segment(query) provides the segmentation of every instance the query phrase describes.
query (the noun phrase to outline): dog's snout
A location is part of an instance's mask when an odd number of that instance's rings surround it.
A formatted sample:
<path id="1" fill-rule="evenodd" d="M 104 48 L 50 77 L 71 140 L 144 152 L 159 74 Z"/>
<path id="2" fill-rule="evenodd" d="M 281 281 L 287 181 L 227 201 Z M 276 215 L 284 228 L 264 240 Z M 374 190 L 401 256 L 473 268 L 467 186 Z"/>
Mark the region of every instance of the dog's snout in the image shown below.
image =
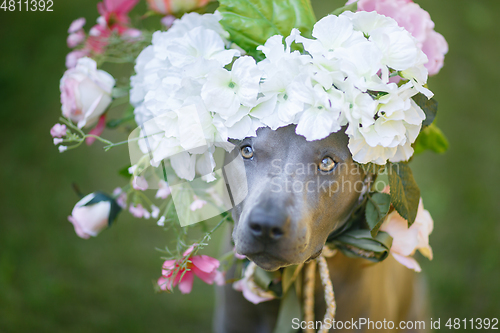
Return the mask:
<path id="1" fill-rule="evenodd" d="M 252 235 L 257 238 L 263 241 L 277 241 L 285 235 L 286 231 L 287 221 L 287 217 L 283 214 L 271 214 L 264 211 L 259 210 L 255 210 L 249 215 L 248 225 Z"/>

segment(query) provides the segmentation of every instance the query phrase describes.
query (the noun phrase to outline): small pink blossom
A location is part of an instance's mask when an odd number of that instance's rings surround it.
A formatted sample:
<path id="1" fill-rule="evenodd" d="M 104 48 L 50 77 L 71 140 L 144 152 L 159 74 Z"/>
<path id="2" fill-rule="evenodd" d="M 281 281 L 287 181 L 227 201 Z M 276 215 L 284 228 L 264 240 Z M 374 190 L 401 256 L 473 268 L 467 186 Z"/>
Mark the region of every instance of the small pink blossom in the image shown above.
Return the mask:
<path id="1" fill-rule="evenodd" d="M 54 138 L 53 141 L 54 145 L 57 145 L 63 142 L 64 140 L 61 138 Z"/>
<path id="2" fill-rule="evenodd" d="M 132 183 L 134 189 L 137 190 L 144 191 L 148 189 L 148 183 L 144 176 L 135 176 Z"/>
<path id="3" fill-rule="evenodd" d="M 158 218 L 160 211 L 160 210 L 157 206 L 153 205 L 151 205 L 151 214 L 152 218 Z"/>
<path id="4" fill-rule="evenodd" d="M 76 32 L 82 29 L 86 22 L 85 18 L 82 17 L 77 19 L 72 22 L 68 30 L 68 33 L 71 34 Z"/>
<path id="5" fill-rule="evenodd" d="M 393 239 L 392 246 L 390 250 L 396 260 L 411 269 L 420 273 L 421 269 L 417 261 L 412 257 L 418 249 L 422 255 L 432 260 L 432 250 L 429 244 L 429 236 L 432 232 L 433 228 L 433 221 L 429 212 L 425 210 L 421 198 L 420 200 L 417 215 L 414 223 L 408 229 L 408 222 L 395 211 L 391 212 L 386 218 L 380 229 L 388 233 Z"/>
<path id="6" fill-rule="evenodd" d="M 69 69 L 76 67 L 78 60 L 89 55 L 89 51 L 87 50 L 76 50 L 67 54 L 66 59 L 65 66 Z"/>
<path id="7" fill-rule="evenodd" d="M 168 16 L 164 16 L 161 20 L 161 22 L 165 27 L 170 28 L 173 24 L 176 19 L 176 17 L 172 15 L 166 15 Z"/>
<path id="8" fill-rule="evenodd" d="M 162 276 L 158 280 L 158 284 L 161 290 L 170 290 L 178 285 L 180 292 L 186 294 L 191 292 L 195 274 L 196 275 L 207 284 L 211 284 L 215 283 L 221 285 L 225 282 L 222 273 L 216 270 L 220 264 L 217 259 L 204 255 L 190 256 L 194 249 L 194 244 L 184 252 L 181 260 L 166 260 L 163 265 Z M 185 269 L 179 267 L 185 258 L 189 258 L 190 261 Z"/>
<path id="9" fill-rule="evenodd" d="M 84 42 L 84 41 L 86 37 L 85 33 L 82 29 L 78 31 L 71 34 L 67 37 L 67 44 L 69 48 L 73 48 Z"/>
<path id="10" fill-rule="evenodd" d="M 50 133 L 52 137 L 56 138 L 60 138 L 67 135 L 67 129 L 66 125 L 57 123 L 51 128 Z"/>
<path id="11" fill-rule="evenodd" d="M 97 124 L 93 129 L 89 131 L 89 134 L 93 135 L 100 136 L 104 130 L 106 126 L 106 115 L 104 114 L 100 116 L 100 117 Z M 87 137 L 86 140 L 86 144 L 89 146 L 93 144 L 97 138 L 93 137 Z"/>
<path id="12" fill-rule="evenodd" d="M 194 196 L 194 200 L 191 204 L 190 206 L 190 210 L 193 211 L 200 209 L 205 205 L 208 203 L 204 200 L 200 199 L 195 195 Z"/>
<path id="13" fill-rule="evenodd" d="M 126 192 L 122 192 L 124 191 L 119 187 L 118 187 L 113 191 L 113 195 L 114 197 L 115 195 L 117 204 L 123 209 L 125 209 L 127 206 L 127 196 Z"/>
<path id="14" fill-rule="evenodd" d="M 165 199 L 170 195 L 171 191 L 168 185 L 168 183 L 163 180 L 160 180 L 158 184 L 159 188 L 155 196 L 157 198 Z"/>
<path id="15" fill-rule="evenodd" d="M 149 219 L 150 217 L 150 213 L 140 204 L 139 204 L 136 206 L 135 206 L 131 204 L 129 207 L 129 211 L 134 217 L 138 218 L 142 218 Z"/>
<path id="16" fill-rule="evenodd" d="M 59 152 L 61 153 L 65 152 L 68 148 L 67 146 L 61 145 L 58 147 Z"/>

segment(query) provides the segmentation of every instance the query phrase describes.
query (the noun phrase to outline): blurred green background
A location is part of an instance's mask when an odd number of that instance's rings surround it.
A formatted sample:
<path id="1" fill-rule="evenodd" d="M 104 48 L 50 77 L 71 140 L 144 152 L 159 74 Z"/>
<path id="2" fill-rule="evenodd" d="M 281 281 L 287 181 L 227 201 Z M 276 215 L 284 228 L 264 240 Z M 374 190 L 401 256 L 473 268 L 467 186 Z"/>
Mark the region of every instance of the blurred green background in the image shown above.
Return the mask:
<path id="1" fill-rule="evenodd" d="M 123 213 L 113 228 L 90 240 L 77 239 L 71 224 L 66 219 L 78 198 L 71 189 L 71 182 L 77 182 L 85 193 L 100 189 L 111 193 L 115 185 L 124 184 L 115 171 L 127 164 L 126 146 L 104 153 L 100 144 L 60 154 L 53 145 L 49 130 L 59 117 L 60 111 L 58 83 L 65 69 L 64 60 L 68 50 L 65 41 L 69 24 L 78 17 L 87 17 L 87 30 L 98 16 L 96 9 L 97 0 L 55 0 L 53 12 L 0 12 L 0 186 L 0 332 L 209 332 L 214 298 L 213 288 L 196 281 L 193 294 L 184 296 L 177 292 L 172 295 L 154 294 L 153 283 L 160 275 L 161 265 L 160 254 L 154 249 L 164 245 L 169 237 L 151 220 L 136 220 Z M 435 228 L 430 240 L 435 256 L 433 261 L 420 260 L 430 286 L 433 318 L 453 318 L 500 317 L 500 149 L 499 76 L 500 30 L 495 23 L 500 14 L 500 2 L 496 0 L 422 0 L 417 2 L 431 14 L 437 29 L 448 40 L 450 50 L 440 74 L 430 79 L 430 86 L 440 104 L 437 122 L 450 141 L 450 150 L 443 156 L 428 152 L 414 159 L 413 168 L 426 207 L 434 218 Z M 318 17 L 341 5 L 342 1 L 314 0 L 313 4 Z M 215 239 L 209 252 L 214 255 L 217 251 Z M 120 139 L 124 134 L 114 132 L 113 137 Z M 143 3 L 137 12 L 144 12 Z"/>

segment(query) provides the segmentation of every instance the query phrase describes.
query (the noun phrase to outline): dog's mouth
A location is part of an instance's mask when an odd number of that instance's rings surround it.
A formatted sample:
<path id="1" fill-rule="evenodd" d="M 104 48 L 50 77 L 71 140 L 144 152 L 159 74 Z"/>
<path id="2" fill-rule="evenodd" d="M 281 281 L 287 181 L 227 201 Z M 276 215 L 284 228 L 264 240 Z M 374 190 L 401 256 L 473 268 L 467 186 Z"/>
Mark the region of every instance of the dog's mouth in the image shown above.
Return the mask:
<path id="1" fill-rule="evenodd" d="M 307 263 L 315 259 L 320 256 L 322 252 L 322 248 L 320 249 L 305 261 L 305 263 Z"/>
<path id="2" fill-rule="evenodd" d="M 280 257 L 272 255 L 267 252 L 260 252 L 256 253 L 247 255 L 247 258 L 254 262 L 258 266 L 265 270 L 274 271 L 280 268 L 292 265 L 294 264 Z"/>

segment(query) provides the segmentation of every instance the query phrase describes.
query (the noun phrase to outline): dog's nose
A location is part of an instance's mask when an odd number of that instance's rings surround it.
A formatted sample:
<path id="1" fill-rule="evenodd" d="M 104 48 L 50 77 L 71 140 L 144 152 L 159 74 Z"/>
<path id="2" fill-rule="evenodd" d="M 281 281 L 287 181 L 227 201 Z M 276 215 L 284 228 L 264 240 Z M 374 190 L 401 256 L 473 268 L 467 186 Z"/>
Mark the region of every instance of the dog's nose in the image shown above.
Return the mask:
<path id="1" fill-rule="evenodd" d="M 285 233 L 285 228 L 287 219 L 285 215 L 281 214 L 272 214 L 268 213 L 258 210 L 254 210 L 249 217 L 249 228 L 253 236 L 261 240 L 266 241 L 275 241 L 283 237 Z"/>

